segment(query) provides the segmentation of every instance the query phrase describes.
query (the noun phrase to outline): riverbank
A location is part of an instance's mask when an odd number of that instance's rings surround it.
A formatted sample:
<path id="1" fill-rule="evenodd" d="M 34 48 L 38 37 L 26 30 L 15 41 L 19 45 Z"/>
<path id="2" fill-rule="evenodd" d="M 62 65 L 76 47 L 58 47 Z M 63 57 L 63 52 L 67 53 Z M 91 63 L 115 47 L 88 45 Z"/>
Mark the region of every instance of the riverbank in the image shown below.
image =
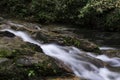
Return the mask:
<path id="1" fill-rule="evenodd" d="M 84 0 L 86 1 L 78 0 L 66 0 L 62 1 L 56 0 L 47 0 L 41 1 L 39 0 L 35 1 L 31 0 L 27 1 L 23 1 L 15 0 L 11 1 L 1 0 L 0 3 L 0 8 L 1 14 L 6 14 L 6 17 L 12 17 L 22 19 L 22 20 L 33 21 L 40 23 L 61 23 L 77 25 L 78 28 L 83 28 L 96 29 L 104 31 L 115 32 L 117 31 L 118 33 L 120 30 L 120 22 L 119 24 L 120 18 L 120 13 L 119 15 L 120 7 L 120 1 L 118 0 L 95 0 L 97 1 L 91 0 Z"/>

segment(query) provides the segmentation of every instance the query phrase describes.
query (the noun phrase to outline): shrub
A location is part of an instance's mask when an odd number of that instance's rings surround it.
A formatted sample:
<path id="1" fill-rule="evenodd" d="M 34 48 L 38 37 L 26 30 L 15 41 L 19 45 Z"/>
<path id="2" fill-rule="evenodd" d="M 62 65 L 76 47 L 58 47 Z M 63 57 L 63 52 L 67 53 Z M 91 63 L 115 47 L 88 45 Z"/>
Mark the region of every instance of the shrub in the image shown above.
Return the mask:
<path id="1" fill-rule="evenodd" d="M 110 30 L 120 30 L 119 23 L 118 21 L 120 20 L 120 0 L 1 0 L 0 3 L 0 10 L 3 12 L 12 16 L 22 18 L 31 21 L 38 21 L 44 23 L 59 22 L 70 23 L 79 25 L 83 27 L 96 28 Z"/>

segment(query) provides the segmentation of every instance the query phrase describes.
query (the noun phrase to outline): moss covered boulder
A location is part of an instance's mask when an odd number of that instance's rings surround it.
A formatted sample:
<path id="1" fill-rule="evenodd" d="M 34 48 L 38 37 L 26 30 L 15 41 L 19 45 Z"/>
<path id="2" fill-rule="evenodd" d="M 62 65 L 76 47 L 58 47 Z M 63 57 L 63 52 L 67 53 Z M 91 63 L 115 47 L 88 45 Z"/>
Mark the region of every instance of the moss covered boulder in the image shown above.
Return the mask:
<path id="1" fill-rule="evenodd" d="M 68 72 L 64 70 L 65 69 L 59 67 L 56 63 L 56 60 L 52 58 L 47 56 L 43 53 L 42 52 L 40 48 L 41 47 L 36 46 L 36 45 L 24 42 L 19 38 L 14 36 L 14 37 L 9 36 L 5 35 L 8 34 L 5 32 L 3 33 L 1 33 L 0 40 L 0 80 L 19 80 L 24 79 L 22 80 L 27 79 L 27 80 L 40 76 L 55 76 L 64 74 L 68 73 Z M 43 78 L 38 78 L 41 79 Z"/>

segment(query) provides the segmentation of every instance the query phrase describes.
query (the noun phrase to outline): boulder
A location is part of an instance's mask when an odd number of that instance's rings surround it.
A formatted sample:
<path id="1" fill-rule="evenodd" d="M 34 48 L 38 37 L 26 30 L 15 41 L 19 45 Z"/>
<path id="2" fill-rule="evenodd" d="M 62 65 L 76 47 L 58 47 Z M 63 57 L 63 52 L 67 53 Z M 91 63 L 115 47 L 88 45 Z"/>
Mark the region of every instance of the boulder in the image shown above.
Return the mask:
<path id="1" fill-rule="evenodd" d="M 0 80 L 9 80 L 7 79 L 14 80 L 12 79 L 19 80 L 24 79 L 26 77 L 27 80 L 30 80 L 28 79 L 32 77 L 43 76 L 52 76 L 66 74 L 69 73 L 64 69 L 60 67 L 56 64 L 56 60 L 48 56 L 41 52 L 43 51 L 38 46 L 27 42 L 23 42 L 19 37 L 14 36 L 10 36 L 8 32 L 3 32 L 1 33 L 0 34 Z M 18 76 L 19 75 L 21 76 Z"/>
<path id="2" fill-rule="evenodd" d="M 108 50 L 102 50 L 101 52 L 106 55 L 110 57 L 119 57 L 120 59 L 120 50 L 118 49 L 110 49 Z"/>

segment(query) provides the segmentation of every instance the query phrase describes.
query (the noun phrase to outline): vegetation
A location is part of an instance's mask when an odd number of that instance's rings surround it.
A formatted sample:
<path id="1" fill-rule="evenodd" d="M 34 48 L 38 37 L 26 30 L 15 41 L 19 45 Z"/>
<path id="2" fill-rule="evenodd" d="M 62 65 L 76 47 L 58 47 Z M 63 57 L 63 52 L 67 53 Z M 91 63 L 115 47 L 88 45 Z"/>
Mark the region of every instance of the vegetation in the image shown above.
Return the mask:
<path id="1" fill-rule="evenodd" d="M 68 23 L 76 24 L 82 26 L 80 27 L 94 28 L 98 28 L 102 30 L 116 31 L 120 31 L 119 23 L 120 17 L 120 0 L 1 0 L 0 3 L 0 10 L 4 13 L 8 14 L 12 16 L 21 18 L 26 20 L 33 21 L 37 21 L 43 23 L 59 22 Z"/>

